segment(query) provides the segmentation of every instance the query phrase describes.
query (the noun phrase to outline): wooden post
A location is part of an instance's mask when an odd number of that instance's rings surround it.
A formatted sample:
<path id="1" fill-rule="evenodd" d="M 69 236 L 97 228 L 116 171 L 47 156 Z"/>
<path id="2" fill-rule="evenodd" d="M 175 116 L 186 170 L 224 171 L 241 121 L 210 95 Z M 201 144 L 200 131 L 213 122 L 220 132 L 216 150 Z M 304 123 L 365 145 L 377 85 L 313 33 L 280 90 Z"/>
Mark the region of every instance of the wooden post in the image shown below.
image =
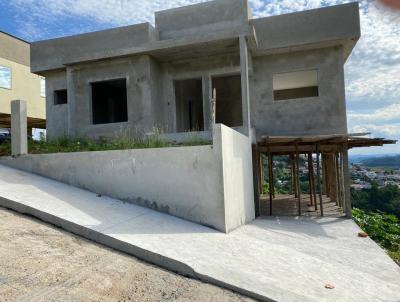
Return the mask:
<path id="1" fill-rule="evenodd" d="M 310 153 L 308 153 L 308 173 L 309 181 L 310 205 L 311 207 L 313 204 L 313 188 L 312 181 L 313 183 L 312 174 L 312 154 Z"/>
<path id="2" fill-rule="evenodd" d="M 335 153 L 335 158 L 336 176 L 336 181 L 337 199 L 337 205 L 340 206 L 341 206 L 341 198 L 340 181 L 340 166 L 339 157 L 338 153 Z"/>
<path id="3" fill-rule="evenodd" d="M 322 172 L 321 176 L 322 184 L 322 194 L 328 195 L 327 194 L 327 184 L 326 179 L 327 181 L 326 172 L 326 155 L 322 153 L 321 154 L 321 164 Z"/>
<path id="4" fill-rule="evenodd" d="M 260 202 L 259 173 L 259 159 L 260 153 L 257 148 L 257 145 L 254 145 L 252 149 L 253 175 L 253 180 L 254 196 L 255 212 L 255 216 L 257 217 L 261 215 L 260 206 Z"/>
<path id="5" fill-rule="evenodd" d="M 320 154 L 317 145 L 316 149 L 317 157 L 317 182 L 319 195 L 320 205 L 321 216 L 323 216 L 323 208 L 322 191 L 321 179 L 320 164 Z"/>
<path id="6" fill-rule="evenodd" d="M 259 170 L 258 168 L 259 176 L 259 192 L 261 196 L 263 194 L 264 176 L 264 171 L 263 158 L 262 153 L 258 152 L 258 158 Z"/>
<path id="7" fill-rule="evenodd" d="M 316 190 L 315 179 L 314 167 L 312 162 L 311 164 L 311 169 L 312 181 L 313 195 L 314 199 L 314 203 L 315 211 L 319 210 L 318 209 L 317 202 Z"/>
<path id="8" fill-rule="evenodd" d="M 350 177 L 349 170 L 348 149 L 348 145 L 346 142 L 343 147 L 343 171 L 344 187 L 344 191 L 345 211 L 346 217 L 351 218 L 352 216 L 351 198 L 350 189 Z"/>
<path id="9" fill-rule="evenodd" d="M 343 160 L 343 147 L 341 147 L 340 156 L 340 162 L 341 184 L 340 182 L 341 190 L 341 199 L 342 201 L 341 206 L 344 213 L 345 210 L 345 201 L 344 184 L 344 176 L 343 169 L 344 165 Z"/>
<path id="10" fill-rule="evenodd" d="M 272 155 L 268 147 L 268 161 L 269 179 L 269 193 L 270 205 L 269 203 L 270 216 L 272 216 L 272 209 L 273 195 L 273 191 L 272 186 L 273 188 L 272 169 L 272 163 L 273 165 Z"/>
<path id="11" fill-rule="evenodd" d="M 296 153 L 296 171 L 297 189 L 298 207 L 298 215 L 301 216 L 301 190 L 299 174 L 299 159 L 298 146 L 296 143 L 295 147 Z"/>
<path id="12" fill-rule="evenodd" d="M 296 166 L 295 155 L 293 154 L 291 155 L 292 163 L 292 181 L 293 185 L 292 187 L 293 193 L 295 196 L 296 199 L 298 196 L 297 179 Z"/>
<path id="13" fill-rule="evenodd" d="M 216 88 L 214 88 L 212 93 L 211 106 L 211 125 L 210 129 L 212 129 L 216 122 Z"/>

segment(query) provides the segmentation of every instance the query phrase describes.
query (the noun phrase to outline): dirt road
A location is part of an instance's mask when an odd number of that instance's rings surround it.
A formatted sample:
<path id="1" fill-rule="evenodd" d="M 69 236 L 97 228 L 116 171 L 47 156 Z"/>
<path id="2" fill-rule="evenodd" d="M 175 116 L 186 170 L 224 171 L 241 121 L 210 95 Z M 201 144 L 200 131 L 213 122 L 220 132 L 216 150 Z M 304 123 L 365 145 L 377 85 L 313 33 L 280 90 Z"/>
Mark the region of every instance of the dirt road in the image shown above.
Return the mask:
<path id="1" fill-rule="evenodd" d="M 104 247 L 44 223 L 38 220 L 0 208 L 0 301 L 110 301 L 248 301 L 252 300 L 221 288 L 183 277 L 141 261 L 135 258 Z"/>

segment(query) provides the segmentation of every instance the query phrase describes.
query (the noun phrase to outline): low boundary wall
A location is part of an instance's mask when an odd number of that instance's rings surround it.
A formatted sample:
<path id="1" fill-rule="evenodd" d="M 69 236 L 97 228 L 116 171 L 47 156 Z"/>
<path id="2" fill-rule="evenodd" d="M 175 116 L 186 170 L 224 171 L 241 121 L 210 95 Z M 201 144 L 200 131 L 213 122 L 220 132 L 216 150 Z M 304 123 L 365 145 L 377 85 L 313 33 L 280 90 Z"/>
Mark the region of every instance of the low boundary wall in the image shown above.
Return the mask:
<path id="1" fill-rule="evenodd" d="M 15 168 L 37 174 L 97 193 L 148 207 L 227 232 L 254 219 L 254 212 L 251 146 L 249 138 L 228 127 L 218 124 L 213 128 L 213 145 L 201 146 L 105 151 L 25 155 L 13 158 L 9 157 L 0 158 L 0 163 Z"/>

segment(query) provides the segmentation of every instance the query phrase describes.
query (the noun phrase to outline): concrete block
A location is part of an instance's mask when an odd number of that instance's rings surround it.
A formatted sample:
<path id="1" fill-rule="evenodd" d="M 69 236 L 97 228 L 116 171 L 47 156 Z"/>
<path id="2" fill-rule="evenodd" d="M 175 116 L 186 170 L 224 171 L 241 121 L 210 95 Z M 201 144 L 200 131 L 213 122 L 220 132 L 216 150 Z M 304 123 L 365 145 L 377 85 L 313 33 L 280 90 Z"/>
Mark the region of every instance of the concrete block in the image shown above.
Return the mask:
<path id="1" fill-rule="evenodd" d="M 20 100 L 15 100 L 11 102 L 11 131 L 12 151 L 12 155 L 22 155 L 28 153 L 27 146 L 27 106 L 26 101 Z"/>

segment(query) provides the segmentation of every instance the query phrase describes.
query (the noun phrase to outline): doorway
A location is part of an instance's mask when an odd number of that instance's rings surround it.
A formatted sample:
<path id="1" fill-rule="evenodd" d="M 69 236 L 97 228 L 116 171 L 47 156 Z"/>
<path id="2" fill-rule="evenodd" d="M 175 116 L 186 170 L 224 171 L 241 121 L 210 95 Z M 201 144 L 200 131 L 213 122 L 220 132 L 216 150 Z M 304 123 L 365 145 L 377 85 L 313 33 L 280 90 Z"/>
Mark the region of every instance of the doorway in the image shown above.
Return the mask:
<path id="1" fill-rule="evenodd" d="M 216 92 L 216 123 L 221 123 L 227 126 L 232 127 L 238 127 L 243 125 L 242 107 L 241 84 L 241 75 L 230 75 L 228 76 L 218 76 L 212 78 L 212 90 Z"/>
<path id="2" fill-rule="evenodd" d="M 176 131 L 179 132 L 200 131 L 204 130 L 203 101 L 202 84 L 202 78 L 198 79 L 194 79 L 176 80 L 174 82 L 175 98 L 176 110 Z"/>

